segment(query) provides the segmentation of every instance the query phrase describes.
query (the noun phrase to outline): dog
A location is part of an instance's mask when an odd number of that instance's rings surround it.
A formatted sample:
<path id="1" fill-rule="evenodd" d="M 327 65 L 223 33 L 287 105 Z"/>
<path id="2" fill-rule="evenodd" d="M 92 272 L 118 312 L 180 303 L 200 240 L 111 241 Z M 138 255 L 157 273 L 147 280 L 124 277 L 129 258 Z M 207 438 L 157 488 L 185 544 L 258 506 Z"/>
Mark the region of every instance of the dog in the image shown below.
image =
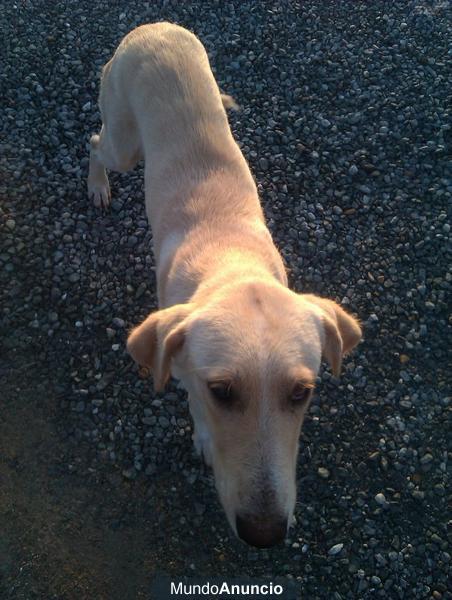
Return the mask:
<path id="1" fill-rule="evenodd" d="M 88 191 L 96 206 L 109 206 L 110 192 L 106 169 L 125 172 L 144 159 L 146 212 L 153 232 L 159 308 L 129 333 L 127 349 L 136 362 L 152 371 L 155 390 L 162 390 L 171 374 L 181 380 L 187 392 L 194 425 L 193 444 L 213 469 L 217 491 L 231 527 L 239 538 L 256 547 L 269 547 L 283 540 L 291 523 L 296 500 L 296 466 L 300 431 L 323 356 L 338 377 L 343 355 L 353 349 L 362 337 L 359 322 L 333 301 L 310 294 L 299 294 L 289 290 L 285 266 L 266 226 L 255 183 L 247 163 L 232 135 L 225 109 L 233 103 L 231 98 L 220 93 L 202 43 L 190 31 L 168 22 L 140 26 L 126 36 L 102 71 L 99 101 L 102 119 L 100 134 L 91 137 Z"/>

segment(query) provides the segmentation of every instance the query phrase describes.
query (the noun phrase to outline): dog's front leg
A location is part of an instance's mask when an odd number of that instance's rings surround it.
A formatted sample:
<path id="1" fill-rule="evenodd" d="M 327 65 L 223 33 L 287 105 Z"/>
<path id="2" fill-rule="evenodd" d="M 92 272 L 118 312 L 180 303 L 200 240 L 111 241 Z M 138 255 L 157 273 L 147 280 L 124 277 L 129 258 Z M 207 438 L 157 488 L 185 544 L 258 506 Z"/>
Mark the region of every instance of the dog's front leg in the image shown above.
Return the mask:
<path id="1" fill-rule="evenodd" d="M 190 411 L 194 424 L 194 431 L 192 437 L 195 448 L 198 454 L 203 457 L 204 462 L 209 466 L 212 466 L 212 441 L 211 436 L 206 424 L 205 418 L 196 401 L 191 399 L 189 394 L 189 405 Z"/>

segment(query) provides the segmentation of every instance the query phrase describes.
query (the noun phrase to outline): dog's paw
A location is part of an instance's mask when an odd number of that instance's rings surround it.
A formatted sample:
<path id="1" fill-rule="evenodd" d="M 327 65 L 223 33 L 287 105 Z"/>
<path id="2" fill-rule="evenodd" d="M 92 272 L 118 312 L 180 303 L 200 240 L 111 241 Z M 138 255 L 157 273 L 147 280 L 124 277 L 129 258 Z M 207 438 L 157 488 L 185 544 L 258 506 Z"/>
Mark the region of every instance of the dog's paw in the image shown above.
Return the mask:
<path id="1" fill-rule="evenodd" d="M 106 175 L 100 180 L 95 180 L 95 181 L 88 179 L 88 194 L 89 198 L 93 200 L 94 206 L 97 208 L 108 208 L 110 204 L 111 199 L 111 195 L 109 182 Z"/>
<path id="2" fill-rule="evenodd" d="M 200 432 L 196 429 L 192 437 L 195 449 L 198 455 L 202 457 L 204 461 L 207 466 L 212 466 L 212 461 L 211 444 L 210 435 L 206 432 Z"/>

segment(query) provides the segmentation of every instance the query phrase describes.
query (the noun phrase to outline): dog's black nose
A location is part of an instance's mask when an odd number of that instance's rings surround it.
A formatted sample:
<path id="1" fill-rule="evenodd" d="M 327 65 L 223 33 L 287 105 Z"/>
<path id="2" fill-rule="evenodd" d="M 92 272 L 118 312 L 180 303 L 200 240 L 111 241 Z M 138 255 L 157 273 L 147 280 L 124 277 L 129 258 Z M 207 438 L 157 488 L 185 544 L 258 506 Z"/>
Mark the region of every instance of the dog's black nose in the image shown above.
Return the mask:
<path id="1" fill-rule="evenodd" d="M 250 545 L 260 548 L 265 548 L 270 547 L 284 540 L 287 530 L 287 518 L 274 518 L 248 515 L 244 516 L 237 515 L 236 520 L 236 527 L 238 535 L 241 539 Z"/>

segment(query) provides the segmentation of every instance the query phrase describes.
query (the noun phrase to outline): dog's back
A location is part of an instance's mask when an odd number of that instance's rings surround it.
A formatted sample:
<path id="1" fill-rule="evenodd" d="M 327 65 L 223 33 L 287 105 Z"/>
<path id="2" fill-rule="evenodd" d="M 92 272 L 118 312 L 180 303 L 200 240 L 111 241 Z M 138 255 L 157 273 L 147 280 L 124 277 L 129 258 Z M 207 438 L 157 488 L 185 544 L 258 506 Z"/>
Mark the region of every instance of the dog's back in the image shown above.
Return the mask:
<path id="1" fill-rule="evenodd" d="M 192 138 L 198 143 L 207 137 L 214 138 L 219 133 L 229 129 L 220 91 L 211 70 L 207 55 L 201 42 L 186 29 L 170 23 L 158 23 L 140 26 L 124 38 L 111 61 L 106 65 L 102 84 L 108 91 L 110 104 L 112 94 L 121 97 L 121 102 L 127 104 L 131 111 L 131 115 L 140 115 L 136 121 L 141 134 L 145 155 L 149 153 L 163 139 L 167 148 L 169 140 L 174 142 L 174 150 L 181 146 L 180 139 Z"/>
<path id="2" fill-rule="evenodd" d="M 146 209 L 152 228 L 161 303 L 172 302 L 186 296 L 209 269 L 225 270 L 224 260 L 219 257 L 233 244 L 262 258 L 262 262 L 273 264 L 272 269 L 284 281 L 285 275 L 283 265 L 266 228 L 254 181 L 245 159 L 232 135 L 220 91 L 214 78 L 204 46 L 192 33 L 176 25 L 161 23 L 139 27 L 126 36 L 103 71 L 100 99 L 103 127 L 99 140 L 95 140 L 90 171 L 98 170 L 103 179 L 99 163 L 116 170 L 131 169 L 138 156 L 144 158 Z M 168 268 L 177 264 L 183 265 L 177 273 L 169 274 Z M 181 282 L 166 287 L 166 279 L 174 281 L 180 277 Z M 167 294 L 167 287 L 171 287 L 174 292 Z M 214 254 L 221 264 L 216 265 Z M 178 260 L 173 257 L 177 250 Z"/>
<path id="3" fill-rule="evenodd" d="M 203 46 L 195 36 L 187 30 L 174 24 L 158 23 L 140 26 L 126 36 L 119 46 L 115 54 L 117 70 L 123 73 L 122 80 L 130 81 L 133 97 L 141 97 L 141 101 L 149 102 L 149 95 L 141 93 L 145 89 L 152 90 L 152 101 L 162 103 L 166 110 L 174 101 L 176 109 L 181 101 L 186 103 L 185 110 L 194 109 L 198 98 L 203 98 L 203 110 L 222 107 L 217 85 L 211 71 L 207 55 Z M 138 77 L 140 86 L 133 85 Z M 124 71 L 128 72 L 125 78 Z"/>

